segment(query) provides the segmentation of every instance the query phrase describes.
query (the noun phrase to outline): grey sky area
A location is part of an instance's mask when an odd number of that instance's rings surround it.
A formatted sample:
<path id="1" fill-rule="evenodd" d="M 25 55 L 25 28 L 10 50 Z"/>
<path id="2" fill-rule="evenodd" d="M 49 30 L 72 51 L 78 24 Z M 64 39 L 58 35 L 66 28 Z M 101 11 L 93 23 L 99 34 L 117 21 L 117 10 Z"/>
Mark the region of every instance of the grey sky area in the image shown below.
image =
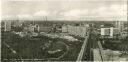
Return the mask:
<path id="1" fill-rule="evenodd" d="M 125 0 L 73 0 L 75 1 L 71 0 L 54 0 L 56 1 L 51 0 L 33 1 L 20 1 L 22 0 L 16 1 L 9 1 L 5 0 L 7 1 L 2 1 L 2 19 L 27 19 L 32 20 L 30 19 L 39 20 L 44 19 L 44 16 L 47 16 L 48 20 L 111 20 L 109 21 L 117 20 L 121 20 L 125 21 L 127 16 L 127 5 Z"/>

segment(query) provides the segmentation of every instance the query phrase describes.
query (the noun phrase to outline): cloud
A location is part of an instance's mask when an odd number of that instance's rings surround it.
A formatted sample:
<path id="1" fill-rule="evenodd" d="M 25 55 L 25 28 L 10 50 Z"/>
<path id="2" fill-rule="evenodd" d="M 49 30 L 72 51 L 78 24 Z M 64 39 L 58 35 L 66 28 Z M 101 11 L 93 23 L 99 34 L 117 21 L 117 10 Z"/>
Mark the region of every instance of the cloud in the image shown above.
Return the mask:
<path id="1" fill-rule="evenodd" d="M 14 19 L 14 17 L 17 17 L 13 15 L 4 15 L 0 17 L 4 20 Z"/>
<path id="2" fill-rule="evenodd" d="M 126 10 L 127 6 L 125 5 L 120 5 L 112 4 L 114 5 L 106 6 L 102 6 L 97 8 L 89 9 L 83 8 L 85 9 L 74 9 L 67 11 L 66 11 L 60 14 L 62 15 L 63 13 L 64 18 L 67 19 L 77 19 L 78 20 L 83 18 L 84 19 L 88 19 L 86 18 L 91 19 L 91 18 L 95 19 L 99 19 L 106 20 L 104 19 L 109 20 L 115 20 L 115 18 L 119 20 L 126 20 L 127 12 L 127 8 Z"/>
<path id="3" fill-rule="evenodd" d="M 97 9 L 95 13 L 98 12 L 96 13 L 100 15 L 98 16 L 108 16 L 106 17 L 110 16 L 112 17 L 113 16 L 126 16 L 126 11 L 127 13 L 126 9 L 126 5 L 112 5 L 109 7 L 101 7 L 98 9 Z"/>
<path id="4" fill-rule="evenodd" d="M 19 14 L 18 17 L 21 18 L 29 18 L 33 16 L 26 14 L 25 14 Z"/>
<path id="5" fill-rule="evenodd" d="M 39 11 L 35 13 L 34 16 L 48 16 L 50 13 L 47 11 Z"/>
<path id="6" fill-rule="evenodd" d="M 18 19 L 24 20 L 24 19 L 28 20 L 26 19 L 33 19 L 33 16 L 28 14 L 21 14 L 17 15 Z"/>
<path id="7" fill-rule="evenodd" d="M 88 11 L 86 10 L 75 9 L 71 10 L 66 12 L 65 11 L 63 15 L 67 17 L 75 17 L 82 16 L 86 15 Z"/>
<path id="8" fill-rule="evenodd" d="M 72 20 L 76 19 L 74 20 L 85 19 L 92 19 L 90 18 L 97 19 L 105 19 L 103 20 L 107 19 L 105 20 L 109 19 L 113 19 L 113 21 L 115 17 L 116 18 L 120 20 L 121 18 L 121 20 L 125 20 L 127 15 L 127 11 L 126 7 L 127 8 L 126 4 L 114 4 L 108 5 L 104 4 L 106 5 L 99 5 L 101 6 L 97 5 L 94 5 L 90 6 L 89 5 L 85 6 L 87 5 L 81 6 L 80 4 L 78 7 L 74 5 L 72 5 L 70 9 L 68 8 L 62 9 L 63 7 L 61 8 L 59 7 L 58 9 L 52 10 L 51 5 L 49 9 L 43 8 L 45 9 L 40 9 L 35 11 L 37 12 L 33 11 L 32 12 L 30 11 L 27 12 L 27 10 L 24 12 L 19 14 L 19 12 L 21 11 L 17 10 L 18 12 L 15 14 L 16 13 L 12 14 L 14 12 L 7 14 L 8 15 L 3 18 L 16 18 L 14 17 L 22 18 L 31 19 L 29 18 L 35 19 L 33 18 L 38 19 L 44 19 L 44 15 L 45 17 L 46 15 L 49 20 L 51 19 L 52 21 L 52 19 L 57 20 L 55 19 L 63 20 L 67 19 L 68 20 Z M 16 15 L 14 16 L 9 16 L 9 14 Z M 63 6 L 65 7 L 67 6 Z M 87 6 L 89 6 L 88 8 Z M 11 12 L 10 10 L 9 12 Z"/>

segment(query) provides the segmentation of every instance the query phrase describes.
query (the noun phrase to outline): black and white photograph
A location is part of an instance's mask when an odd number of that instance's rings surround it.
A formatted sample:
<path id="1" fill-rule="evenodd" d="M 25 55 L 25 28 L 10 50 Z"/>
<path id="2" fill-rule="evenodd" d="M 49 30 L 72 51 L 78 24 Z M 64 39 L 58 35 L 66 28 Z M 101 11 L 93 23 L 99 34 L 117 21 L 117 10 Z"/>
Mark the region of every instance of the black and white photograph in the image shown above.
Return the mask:
<path id="1" fill-rule="evenodd" d="M 1 61 L 0 62 L 55 62 L 62 62 L 60 61 L 69 62 L 89 62 L 87 61 L 95 62 L 99 61 L 101 62 L 118 61 L 116 62 L 123 61 L 128 61 L 128 0 L 1 0 L 1 22 L 0 20 L 1 25 L 0 28 L 1 32 L 0 51 L 1 55 L 0 57 Z"/>

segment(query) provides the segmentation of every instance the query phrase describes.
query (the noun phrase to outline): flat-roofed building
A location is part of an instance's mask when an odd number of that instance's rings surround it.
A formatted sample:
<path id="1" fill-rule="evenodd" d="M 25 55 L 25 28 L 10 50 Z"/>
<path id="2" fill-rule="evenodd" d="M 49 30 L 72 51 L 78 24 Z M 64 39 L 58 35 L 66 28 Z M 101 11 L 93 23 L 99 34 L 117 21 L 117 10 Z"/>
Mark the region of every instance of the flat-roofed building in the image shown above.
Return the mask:
<path id="1" fill-rule="evenodd" d="M 119 34 L 119 32 L 118 28 L 115 28 L 111 27 L 109 28 L 101 28 L 101 33 L 100 31 L 101 35 L 102 36 L 106 36 L 111 37 L 115 36 Z"/>
<path id="2" fill-rule="evenodd" d="M 86 36 L 87 32 L 87 26 L 74 26 L 69 25 L 65 26 L 62 26 L 62 32 L 65 33 L 65 32 L 72 35 L 77 35 L 82 37 Z"/>

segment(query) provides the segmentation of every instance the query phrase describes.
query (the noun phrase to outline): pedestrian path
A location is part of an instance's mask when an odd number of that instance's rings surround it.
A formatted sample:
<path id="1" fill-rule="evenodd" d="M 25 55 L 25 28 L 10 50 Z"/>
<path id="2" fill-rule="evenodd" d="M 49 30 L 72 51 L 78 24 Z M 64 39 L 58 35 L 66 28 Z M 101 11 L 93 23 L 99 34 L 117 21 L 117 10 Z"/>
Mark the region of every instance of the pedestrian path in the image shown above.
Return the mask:
<path id="1" fill-rule="evenodd" d="M 77 61 L 81 61 L 83 57 L 83 55 L 85 51 L 87 43 L 89 37 L 89 33 L 85 38 L 85 40 L 82 46 L 81 50 L 77 59 Z"/>
<path id="2" fill-rule="evenodd" d="M 94 61 L 102 61 L 101 55 L 100 54 L 99 49 L 93 49 Z"/>

